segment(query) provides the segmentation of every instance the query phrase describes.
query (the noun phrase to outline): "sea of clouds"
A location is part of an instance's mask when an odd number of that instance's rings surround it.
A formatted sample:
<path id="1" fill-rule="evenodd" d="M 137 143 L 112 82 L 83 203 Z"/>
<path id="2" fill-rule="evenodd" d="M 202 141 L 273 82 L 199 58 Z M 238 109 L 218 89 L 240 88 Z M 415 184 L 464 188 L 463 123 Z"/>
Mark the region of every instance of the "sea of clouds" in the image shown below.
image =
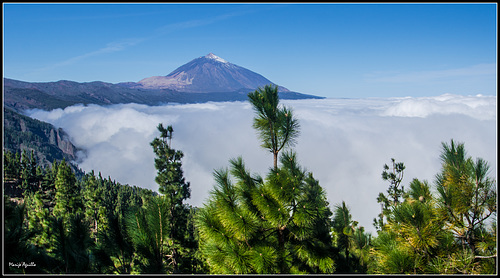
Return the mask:
<path id="1" fill-rule="evenodd" d="M 405 163 L 403 185 L 407 185 L 415 178 L 428 181 L 433 186 L 435 175 L 440 171 L 442 142 L 450 143 L 451 139 L 465 144 L 468 154 L 475 158 L 480 157 L 488 161 L 491 169 L 490 176 L 496 179 L 497 171 L 497 96 L 467 96 L 446 94 L 433 97 L 339 99 L 281 100 L 282 104 L 292 108 L 301 125 L 301 132 L 294 149 L 297 153 L 300 164 L 314 175 L 325 190 L 331 207 L 344 201 L 349 206 L 352 215 L 367 231 L 374 232 L 372 221 L 380 212 L 380 205 L 375 201 L 380 191 L 386 193 L 389 183 L 380 179 L 384 164 L 390 164 L 392 158 Z M 50 111 L 36 110 L 27 111 L 27 115 L 62 128 L 69 134 L 74 144 L 86 151 L 79 154 L 79 167 L 88 172 L 94 170 L 123 184 L 135 185 L 157 191 L 159 186 L 155 183 L 154 155 L 150 142 L 159 135 L 156 126 L 162 122 L 164 126 L 172 125 L 174 129 L 172 147 L 184 152 L 183 165 L 184 175 L 191 185 L 191 197 L 187 202 L 195 206 L 202 206 L 214 184 L 213 170 L 228 167 L 230 159 L 242 156 L 250 172 L 265 176 L 273 161 L 272 154 L 261 148 L 257 133 L 252 127 L 254 112 L 249 102 L 210 102 L 199 104 L 171 104 L 160 106 L 150 106 L 135 104 L 124 104 L 107 106 L 89 105 L 78 105 Z"/>

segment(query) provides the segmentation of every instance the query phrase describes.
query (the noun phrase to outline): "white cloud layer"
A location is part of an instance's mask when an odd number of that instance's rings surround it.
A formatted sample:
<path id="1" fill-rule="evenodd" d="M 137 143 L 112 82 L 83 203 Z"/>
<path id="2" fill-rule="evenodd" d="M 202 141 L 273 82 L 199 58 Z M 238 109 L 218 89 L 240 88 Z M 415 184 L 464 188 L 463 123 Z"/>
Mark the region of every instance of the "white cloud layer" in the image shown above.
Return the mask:
<path id="1" fill-rule="evenodd" d="M 295 149 L 302 166 L 312 172 L 326 191 L 328 199 L 332 207 L 344 200 L 348 205 L 354 218 L 370 232 L 374 232 L 372 221 L 381 210 L 376 201 L 379 192 L 386 192 L 388 184 L 381 179 L 382 165 L 390 163 L 391 157 L 406 164 L 403 184 L 407 186 L 414 177 L 434 183 L 434 177 L 440 169 L 441 142 L 449 143 L 451 139 L 464 143 L 469 155 L 483 158 L 490 163 L 492 177 L 496 178 L 497 161 L 496 96 L 471 96 L 443 95 L 438 97 L 299 100 L 286 100 L 281 103 L 293 108 L 301 126 L 301 132 Z M 53 124 L 66 130 L 76 145 L 87 150 L 86 156 L 82 156 L 79 165 L 85 171 L 93 170 L 124 184 L 136 185 L 157 191 L 159 187 L 155 183 L 154 155 L 150 143 L 159 134 L 156 129 L 157 124 L 172 125 L 174 130 L 173 147 L 184 152 L 183 167 L 186 180 L 191 183 L 192 194 L 188 202 L 196 206 L 202 206 L 214 184 L 212 174 L 214 169 L 228 167 L 230 159 L 241 155 L 250 171 L 264 176 L 272 165 L 272 155 L 261 148 L 256 132 L 252 129 L 253 110 L 248 102 L 221 102 L 200 104 L 149 106 L 134 104 L 123 104 L 104 107 L 95 105 L 84 106 L 80 105 L 51 111 L 33 110 L 27 112 L 30 116 Z"/>

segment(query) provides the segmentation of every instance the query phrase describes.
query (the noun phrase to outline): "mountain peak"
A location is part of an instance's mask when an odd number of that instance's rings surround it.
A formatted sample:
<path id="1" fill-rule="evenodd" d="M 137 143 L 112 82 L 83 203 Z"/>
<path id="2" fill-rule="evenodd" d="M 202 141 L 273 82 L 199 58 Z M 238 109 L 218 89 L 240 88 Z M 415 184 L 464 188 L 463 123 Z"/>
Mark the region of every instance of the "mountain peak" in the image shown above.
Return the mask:
<path id="1" fill-rule="evenodd" d="M 216 60 L 217 61 L 224 63 L 228 63 L 227 61 L 217 56 L 212 53 L 210 53 L 203 57 L 203 58 Z"/>
<path id="2" fill-rule="evenodd" d="M 272 83 L 271 81 L 259 74 L 231 63 L 223 59 L 212 53 L 197 58 L 179 67 L 166 76 L 155 76 L 142 79 L 136 84 L 145 89 L 168 89 L 181 92 L 196 93 L 201 93 L 251 91 Z M 280 91 L 289 91 L 283 87 L 279 87 Z"/>

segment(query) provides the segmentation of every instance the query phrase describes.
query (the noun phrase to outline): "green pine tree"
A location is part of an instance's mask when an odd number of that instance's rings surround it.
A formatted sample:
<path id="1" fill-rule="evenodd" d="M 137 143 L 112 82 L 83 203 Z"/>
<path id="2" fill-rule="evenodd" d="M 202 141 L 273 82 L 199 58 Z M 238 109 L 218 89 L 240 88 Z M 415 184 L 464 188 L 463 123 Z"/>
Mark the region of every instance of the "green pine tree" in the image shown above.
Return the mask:
<path id="1" fill-rule="evenodd" d="M 332 223 L 334 237 L 337 248 L 344 252 L 339 252 L 337 273 L 366 273 L 369 259 L 369 250 L 371 246 L 371 235 L 365 232 L 362 226 L 358 227 L 358 222 L 353 220 L 349 207 L 348 207 L 343 200 L 342 203 L 335 206 Z"/>
<path id="2" fill-rule="evenodd" d="M 38 238 L 40 235 L 37 230 L 31 230 L 29 227 L 29 220 L 27 216 L 28 207 L 23 203 L 18 204 L 10 200 L 4 195 L 4 228 L 3 232 L 4 238 L 3 246 L 4 271 L 8 274 L 50 274 L 59 262 L 53 259 L 47 250 L 42 246 L 37 245 Z M 30 265 L 28 268 L 22 265 L 23 262 Z"/>
<path id="3" fill-rule="evenodd" d="M 265 180 L 256 175 L 252 175 L 246 170 L 242 158 L 231 160 L 231 170 L 219 170 L 214 173 L 216 185 L 204 207 L 199 210 L 196 224 L 200 234 L 200 249 L 213 274 L 234 274 L 257 273 L 262 274 L 283 273 L 331 273 L 335 270 L 330 233 L 330 212 L 324 191 L 312 175 L 299 167 L 294 153 L 285 153 L 281 158 L 282 167 L 276 170 L 272 169 Z"/>
<path id="4" fill-rule="evenodd" d="M 185 272 L 190 273 L 195 272 L 190 264 L 195 255 L 195 249 L 193 231 L 189 226 L 190 208 L 183 202 L 190 197 L 190 184 L 186 182 L 183 175 L 181 159 L 184 157 L 182 151 L 176 150 L 171 147 L 172 141 L 173 129 L 170 125 L 165 129 L 161 123 L 157 127 L 161 137 L 155 139 L 150 143 L 156 156 L 155 161 L 155 167 L 158 171 L 155 180 L 159 186 L 159 192 L 163 195 L 154 197 L 145 202 L 145 206 L 128 218 L 128 226 L 132 241 L 142 257 L 143 272 L 162 273 L 168 272 L 173 273 Z"/>
<path id="5" fill-rule="evenodd" d="M 330 232 L 331 226 L 330 218 L 331 214 L 324 191 L 312 174 L 301 168 L 294 152 L 286 152 L 280 157 L 281 167 L 278 167 L 278 154 L 284 147 L 292 145 L 299 132 L 299 122 L 293 117 L 291 109 L 278 107 L 279 101 L 277 87 L 265 86 L 248 95 L 249 99 L 257 115 L 254 119 L 253 127 L 257 130 L 263 142 L 262 146 L 272 152 L 274 157 L 274 166 L 264 180 L 261 176 L 250 174 L 246 168 L 241 157 L 230 161 L 231 169 L 223 169 L 213 172 L 216 184 L 207 203 L 197 213 L 196 226 L 199 231 L 200 249 L 212 273 L 232 273 L 236 274 L 255 273 L 263 274 L 278 273 L 332 273 L 335 269 L 333 257 L 334 253 Z"/>
<path id="6" fill-rule="evenodd" d="M 383 167 L 382 178 L 385 181 L 389 181 L 390 185 L 387 191 L 387 197 L 384 193 L 380 192 L 377 198 L 377 202 L 381 204 L 381 212 L 378 217 L 373 220 L 374 227 L 380 230 L 384 228 L 384 218 L 390 213 L 389 208 L 396 205 L 400 202 L 400 198 L 403 197 L 404 191 L 404 187 L 405 186 L 401 185 L 403 179 L 405 167 L 403 162 L 396 162 L 395 158 L 391 158 L 392 166 L 392 171 L 386 163 Z"/>
<path id="7" fill-rule="evenodd" d="M 127 221 L 128 232 L 137 252 L 141 257 L 139 261 L 141 265 L 140 270 L 143 273 L 166 273 L 173 254 L 169 253 L 174 242 L 169 237 L 169 201 L 163 196 L 158 196 L 151 199 L 141 208 L 134 213 L 129 214 Z"/>
<path id="8" fill-rule="evenodd" d="M 4 149 L 3 158 L 4 158 L 3 165 L 4 180 L 7 179 L 7 180 L 18 179 L 20 178 L 20 168 L 21 170 L 20 161 L 20 156 L 18 152 L 15 153 L 15 154 L 9 151 Z"/>
<path id="9" fill-rule="evenodd" d="M 436 177 L 435 189 L 437 194 L 433 195 L 427 182 L 415 179 L 410 183 L 409 190 L 402 193 L 404 197 L 403 202 L 390 202 L 384 213 L 388 221 L 373 241 L 373 248 L 369 268 L 369 273 L 390 274 L 426 274 L 430 273 L 453 274 L 491 274 L 495 272 L 496 260 L 496 222 L 493 218 L 496 214 L 496 190 L 495 181 L 487 176 L 489 168 L 487 163 L 481 159 L 474 161 L 467 155 L 463 144 L 457 144 L 452 140 L 450 145 L 443 143 L 443 150 L 441 156 L 442 168 Z M 487 221 L 493 217 L 492 223 Z"/>
<path id="10" fill-rule="evenodd" d="M 468 156 L 463 143 L 456 144 L 452 139 L 450 144 L 442 143 L 443 150 L 440 157 L 442 162 L 442 170 L 436 177 L 436 187 L 438 194 L 439 213 L 443 218 L 447 227 L 459 241 L 462 247 L 467 249 L 466 258 L 472 262 L 464 267 L 463 272 L 470 273 L 481 272 L 477 266 L 475 270 L 471 265 L 479 265 L 487 272 L 495 268 L 496 262 L 496 221 L 497 200 L 496 181 L 488 176 L 490 171 L 489 164 L 481 158 L 474 160 Z"/>
<path id="11" fill-rule="evenodd" d="M 95 176 L 94 171 L 90 173 L 86 174 L 83 178 L 82 184 L 84 185 L 82 193 L 83 193 L 84 204 L 86 219 L 91 225 L 90 229 L 91 231 L 91 236 L 97 244 L 98 238 L 98 234 L 99 232 L 107 229 L 107 225 L 106 208 L 103 203 L 104 203 L 104 188 L 102 185 L 102 180 L 98 180 Z"/>
<path id="12" fill-rule="evenodd" d="M 336 205 L 335 207 L 333 219 L 333 229 L 335 230 L 337 237 L 337 243 L 338 247 L 344 251 L 344 254 L 348 271 L 350 266 L 349 262 L 350 256 L 350 251 L 354 245 L 353 240 L 354 234 L 356 230 L 358 222 L 353 220 L 349 209 L 343 200 L 341 205 Z"/>
<path id="13" fill-rule="evenodd" d="M 248 94 L 249 101 L 252 105 L 257 115 L 254 119 L 253 123 L 253 127 L 257 130 L 262 141 L 262 147 L 269 150 L 273 154 L 274 162 L 274 169 L 277 169 L 278 165 L 278 154 L 284 147 L 293 145 L 297 136 L 298 136 L 300 126 L 298 120 L 293 117 L 293 112 L 290 108 L 279 106 L 278 86 L 267 85 L 263 88 L 259 88 L 255 91 Z"/>
<path id="14" fill-rule="evenodd" d="M 75 176 L 71 169 L 64 160 L 63 160 L 59 166 L 55 180 L 55 186 L 56 192 L 54 202 L 55 200 L 55 204 L 53 212 L 54 216 L 63 218 L 65 222 L 68 222 L 71 216 L 75 214 L 83 211 L 83 201 L 80 188 Z"/>
<path id="15" fill-rule="evenodd" d="M 427 183 L 414 179 L 410 185 L 410 190 L 404 193 L 405 197 L 404 201 L 397 203 L 392 203 L 387 214 L 387 223 L 383 230 L 379 230 L 377 238 L 374 241 L 374 251 L 372 254 L 375 260 L 372 270 L 375 273 L 394 274 L 413 274 L 434 273 L 435 271 L 430 267 L 434 259 L 444 255 L 449 252 L 449 233 L 443 228 L 443 223 L 439 218 L 438 212 L 434 198 L 430 193 L 429 187 Z"/>
<path id="16" fill-rule="evenodd" d="M 32 238 L 30 242 L 37 246 L 41 247 L 46 248 L 50 247 L 51 224 L 50 223 L 52 215 L 50 211 L 46 206 L 44 201 L 42 198 L 42 194 L 39 190 L 35 193 L 28 194 L 24 199 L 25 205 L 26 207 L 27 229 L 31 232 L 37 235 Z"/>
<path id="17" fill-rule="evenodd" d="M 146 196 L 152 195 L 152 191 L 133 186 L 123 185 L 111 180 L 111 178 L 104 179 L 100 172 L 97 176 L 92 172 L 84 177 L 84 188 L 86 203 L 86 216 L 90 224 L 92 235 L 95 245 L 92 249 L 92 261 L 91 259 L 92 270 L 96 273 L 131 274 L 134 270 L 134 248 L 126 227 L 126 214 L 143 206 L 142 197 L 147 199 L 151 198 Z"/>
<path id="18" fill-rule="evenodd" d="M 84 213 L 79 212 L 70 214 L 65 217 L 54 217 L 52 220 L 52 247 L 50 250 L 51 254 L 60 262 L 55 268 L 50 271 L 53 273 L 62 273 L 85 274 L 90 273 L 90 251 L 93 245 L 92 239 L 90 237 L 90 233 L 88 228 L 89 224 L 85 220 Z"/>
<path id="19" fill-rule="evenodd" d="M 169 125 L 166 129 L 160 122 L 157 128 L 160 133 L 160 137 L 153 140 L 151 144 L 156 155 L 155 162 L 155 167 L 158 171 L 155 180 L 159 186 L 159 191 L 167 203 L 168 209 L 167 218 L 168 228 L 168 232 L 167 236 L 172 240 L 172 245 L 170 249 L 171 255 L 171 263 L 173 267 L 173 272 L 176 273 L 180 271 L 180 265 L 181 257 L 180 250 L 186 245 L 185 238 L 187 219 L 189 212 L 189 208 L 183 202 L 190 198 L 190 183 L 186 182 L 183 174 L 182 165 L 183 152 L 172 148 L 173 127 Z"/>
<path id="20" fill-rule="evenodd" d="M 21 187 L 24 191 L 25 195 L 32 193 L 38 190 L 39 184 L 38 185 L 37 165 L 37 161 L 35 156 L 34 151 L 31 151 L 30 155 L 24 150 L 21 156 L 20 169 L 20 177 L 22 181 Z"/>

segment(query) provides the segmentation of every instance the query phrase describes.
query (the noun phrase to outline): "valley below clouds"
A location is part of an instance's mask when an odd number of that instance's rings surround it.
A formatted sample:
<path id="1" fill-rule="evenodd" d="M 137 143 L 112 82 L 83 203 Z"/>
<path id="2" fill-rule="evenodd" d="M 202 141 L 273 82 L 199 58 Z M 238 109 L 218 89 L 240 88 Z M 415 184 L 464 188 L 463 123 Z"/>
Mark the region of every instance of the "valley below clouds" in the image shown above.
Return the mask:
<path id="1" fill-rule="evenodd" d="M 467 96 L 448 94 L 432 97 L 337 99 L 280 100 L 282 104 L 292 108 L 301 126 L 295 149 L 300 165 L 311 172 L 325 190 L 331 207 L 345 201 L 351 210 L 351 214 L 367 231 L 374 232 L 372 221 L 380 212 L 380 205 L 375 201 L 380 191 L 386 193 L 389 184 L 381 178 L 384 164 L 390 164 L 392 158 L 405 164 L 403 184 L 406 188 L 413 178 L 427 181 L 433 186 L 435 176 L 441 169 L 440 155 L 442 142 L 449 143 L 451 139 L 464 143 L 468 154 L 474 158 L 481 157 L 490 163 L 490 177 L 497 178 L 497 113 L 496 96 Z M 123 184 L 135 185 L 158 191 L 158 186 L 155 182 L 154 154 L 150 142 L 160 134 L 156 128 L 158 124 L 172 125 L 174 129 L 172 147 L 184 152 L 183 165 L 184 174 L 191 187 L 191 197 L 187 202 L 195 206 L 202 206 L 215 183 L 212 174 L 214 170 L 228 167 L 230 159 L 241 156 L 250 172 L 265 176 L 273 161 L 272 154 L 260 147 L 260 141 L 251 124 L 255 113 L 248 102 L 210 102 L 197 104 L 171 104 L 160 106 L 151 106 L 136 104 L 123 104 L 107 106 L 89 105 L 78 105 L 50 111 L 36 110 L 25 111 L 30 116 L 62 128 L 69 134 L 74 145 L 85 150 L 79 154 L 78 166 L 87 172 L 94 171 Z"/>

